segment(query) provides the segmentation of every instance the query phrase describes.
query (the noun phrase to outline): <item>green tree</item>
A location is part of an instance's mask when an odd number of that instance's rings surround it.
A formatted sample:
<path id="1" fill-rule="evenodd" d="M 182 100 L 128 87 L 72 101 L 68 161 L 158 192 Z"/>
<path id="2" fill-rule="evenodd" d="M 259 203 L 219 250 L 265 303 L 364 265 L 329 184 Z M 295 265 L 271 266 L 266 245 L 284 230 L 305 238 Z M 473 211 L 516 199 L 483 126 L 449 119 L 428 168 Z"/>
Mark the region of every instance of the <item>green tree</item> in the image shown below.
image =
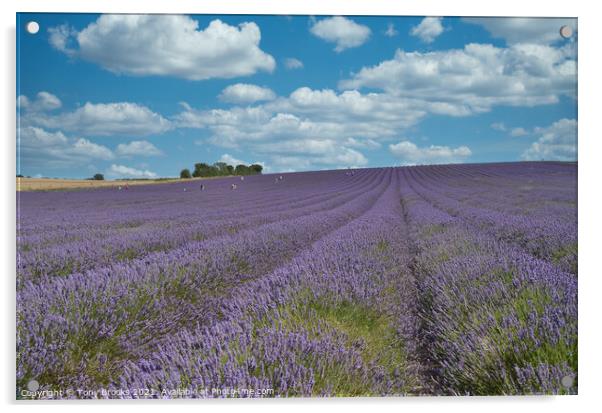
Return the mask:
<path id="1" fill-rule="evenodd" d="M 94 180 L 104 180 L 104 175 L 99 173 L 95 174 L 92 178 Z"/>
<path id="2" fill-rule="evenodd" d="M 252 174 L 261 174 L 263 169 L 263 166 L 258 164 L 253 164 L 248 168 L 250 169 Z"/>
<path id="3" fill-rule="evenodd" d="M 209 165 L 205 163 L 195 163 L 194 168 L 194 170 L 192 174 L 193 177 L 198 177 L 207 176 L 207 171 L 209 167 Z"/>
<path id="4" fill-rule="evenodd" d="M 180 174 L 180 178 L 183 179 L 190 179 L 191 177 L 191 175 L 190 170 L 185 168 L 186 169 L 181 170 Z"/>
<path id="5" fill-rule="evenodd" d="M 217 169 L 218 175 L 223 176 L 228 174 L 228 168 L 227 170 L 228 164 L 224 162 L 215 162 L 213 166 Z"/>
<path id="6" fill-rule="evenodd" d="M 235 174 L 243 176 L 244 175 L 249 175 L 249 167 L 243 164 L 240 164 L 236 166 L 235 170 Z"/>

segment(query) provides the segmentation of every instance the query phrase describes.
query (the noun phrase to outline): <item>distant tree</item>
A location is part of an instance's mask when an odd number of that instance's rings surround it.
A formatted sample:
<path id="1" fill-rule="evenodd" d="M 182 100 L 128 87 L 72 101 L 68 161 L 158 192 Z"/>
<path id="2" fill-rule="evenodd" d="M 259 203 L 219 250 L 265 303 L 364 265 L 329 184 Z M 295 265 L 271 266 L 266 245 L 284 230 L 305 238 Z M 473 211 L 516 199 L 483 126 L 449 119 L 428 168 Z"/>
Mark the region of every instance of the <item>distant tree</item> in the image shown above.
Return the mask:
<path id="1" fill-rule="evenodd" d="M 203 177 L 216 176 L 216 170 L 218 169 L 206 163 L 197 163 L 193 166 L 195 166 L 192 176 L 197 177 Z"/>
<path id="2" fill-rule="evenodd" d="M 227 175 L 228 173 L 228 168 L 227 170 L 228 164 L 224 162 L 217 162 L 213 165 L 217 170 L 219 175 L 222 176 Z"/>
<path id="3" fill-rule="evenodd" d="M 192 177 L 210 177 L 221 176 L 236 175 L 240 176 L 258 174 L 262 174 L 263 167 L 257 163 L 250 166 L 240 164 L 235 167 L 224 162 L 219 161 L 211 165 L 200 162 L 194 164 L 194 169 L 192 173 Z"/>
<path id="4" fill-rule="evenodd" d="M 263 169 L 263 166 L 258 164 L 253 164 L 248 168 L 250 169 L 252 174 L 261 174 Z"/>
<path id="5" fill-rule="evenodd" d="M 180 173 L 180 178 L 183 179 L 189 179 L 191 178 L 191 174 L 189 169 L 182 169 Z"/>
<path id="6" fill-rule="evenodd" d="M 202 166 L 205 164 L 199 163 L 195 163 L 194 165 L 194 169 L 192 173 L 192 176 L 195 177 L 200 177 L 201 175 Z"/>
<path id="7" fill-rule="evenodd" d="M 92 180 L 104 180 L 104 175 L 99 173 L 95 174 L 92 178 Z"/>
<path id="8" fill-rule="evenodd" d="M 249 173 L 249 167 L 243 164 L 240 164 L 236 166 L 235 170 L 235 174 L 238 175 L 242 176 L 250 174 Z"/>
<path id="9" fill-rule="evenodd" d="M 21 174 L 17 174 L 16 177 L 19 178 L 23 178 L 23 175 Z"/>

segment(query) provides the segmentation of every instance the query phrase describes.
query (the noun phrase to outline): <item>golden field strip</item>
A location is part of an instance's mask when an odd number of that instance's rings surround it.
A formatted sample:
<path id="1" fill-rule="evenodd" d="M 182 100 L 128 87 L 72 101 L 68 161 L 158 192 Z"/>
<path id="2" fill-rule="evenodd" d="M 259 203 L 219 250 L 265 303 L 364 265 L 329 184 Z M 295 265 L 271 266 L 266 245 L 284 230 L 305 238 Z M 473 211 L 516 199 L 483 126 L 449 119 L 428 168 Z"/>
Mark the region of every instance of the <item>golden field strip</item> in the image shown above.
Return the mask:
<path id="1" fill-rule="evenodd" d="M 17 191 L 35 191 L 56 190 L 87 189 L 105 187 L 117 187 L 126 185 L 131 186 L 175 182 L 182 180 L 175 178 L 171 179 L 127 180 L 99 180 L 67 179 L 41 178 L 24 178 L 18 177 L 16 180 L 16 187 Z M 189 181 L 207 179 L 209 178 L 191 178 Z"/>

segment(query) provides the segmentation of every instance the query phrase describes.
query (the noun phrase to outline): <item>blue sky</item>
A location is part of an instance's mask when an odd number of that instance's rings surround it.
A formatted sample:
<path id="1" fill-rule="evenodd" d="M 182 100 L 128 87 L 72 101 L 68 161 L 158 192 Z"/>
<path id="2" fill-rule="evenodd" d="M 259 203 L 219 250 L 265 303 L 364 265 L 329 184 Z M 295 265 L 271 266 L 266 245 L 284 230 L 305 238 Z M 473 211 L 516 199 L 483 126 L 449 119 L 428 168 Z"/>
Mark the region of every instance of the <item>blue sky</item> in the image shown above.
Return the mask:
<path id="1" fill-rule="evenodd" d="M 18 14 L 17 19 L 17 70 L 18 156 L 17 173 L 33 176 L 84 178 L 99 172 L 110 178 L 123 178 L 176 176 L 183 167 L 191 167 L 195 162 L 262 163 L 267 172 L 440 163 L 536 160 L 576 160 L 577 118 L 576 19 L 390 17 L 156 15 L 152 16 L 77 14 Z M 39 22 L 40 31 L 30 35 L 25 28 L 28 21 Z M 572 28 L 574 34 L 566 40 L 558 32 L 563 24 Z"/>

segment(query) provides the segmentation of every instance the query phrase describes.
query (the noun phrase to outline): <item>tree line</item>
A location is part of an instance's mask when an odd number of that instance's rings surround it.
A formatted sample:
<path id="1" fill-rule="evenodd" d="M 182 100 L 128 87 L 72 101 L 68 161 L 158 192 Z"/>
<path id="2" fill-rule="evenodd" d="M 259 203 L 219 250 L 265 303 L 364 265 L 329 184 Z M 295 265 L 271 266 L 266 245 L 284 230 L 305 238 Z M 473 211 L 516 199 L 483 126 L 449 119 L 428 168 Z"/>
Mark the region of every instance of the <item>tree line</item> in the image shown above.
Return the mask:
<path id="1" fill-rule="evenodd" d="M 258 164 L 253 164 L 249 166 L 242 164 L 236 165 L 235 167 L 224 162 L 217 162 L 211 165 L 204 163 L 196 163 L 194 166 L 193 172 L 186 168 L 181 170 L 180 175 L 180 179 L 188 179 L 194 177 L 207 177 L 228 176 L 235 175 L 240 176 L 260 174 L 262 173 L 263 167 Z"/>

